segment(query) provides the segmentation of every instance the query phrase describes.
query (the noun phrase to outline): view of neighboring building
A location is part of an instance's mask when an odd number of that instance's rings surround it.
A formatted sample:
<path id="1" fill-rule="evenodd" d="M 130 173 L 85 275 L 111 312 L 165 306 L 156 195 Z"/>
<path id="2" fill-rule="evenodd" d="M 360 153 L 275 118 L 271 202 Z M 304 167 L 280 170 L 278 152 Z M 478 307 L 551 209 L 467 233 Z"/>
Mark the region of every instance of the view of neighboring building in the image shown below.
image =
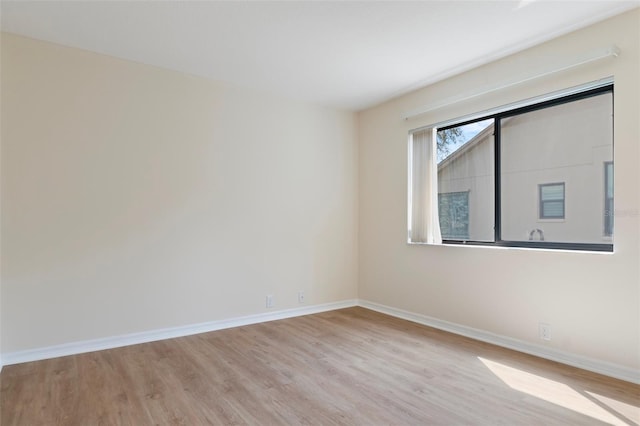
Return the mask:
<path id="1" fill-rule="evenodd" d="M 500 119 L 500 206 L 501 239 L 505 241 L 543 240 L 549 242 L 600 244 L 611 244 L 613 234 L 613 111 L 611 91 L 540 109 L 536 109 Z M 459 126 L 459 133 L 468 139 L 438 163 L 438 188 L 439 214 L 442 236 L 446 240 L 494 241 L 495 206 L 494 123 L 494 119 Z"/>

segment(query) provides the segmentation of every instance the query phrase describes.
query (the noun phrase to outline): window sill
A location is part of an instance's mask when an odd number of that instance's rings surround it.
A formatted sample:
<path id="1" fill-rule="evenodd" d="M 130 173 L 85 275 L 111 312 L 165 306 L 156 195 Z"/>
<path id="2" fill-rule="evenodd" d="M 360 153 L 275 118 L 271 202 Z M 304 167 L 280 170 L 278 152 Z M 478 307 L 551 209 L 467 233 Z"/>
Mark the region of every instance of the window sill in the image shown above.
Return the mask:
<path id="1" fill-rule="evenodd" d="M 524 247 L 501 245 L 494 245 L 490 243 L 485 244 L 471 243 L 447 243 L 445 242 L 440 244 L 419 242 L 407 242 L 407 245 L 412 246 L 433 246 L 463 248 L 514 251 L 527 251 L 557 253 L 589 254 L 606 255 L 613 255 L 616 251 L 577 249 L 555 248 L 533 247 Z"/>

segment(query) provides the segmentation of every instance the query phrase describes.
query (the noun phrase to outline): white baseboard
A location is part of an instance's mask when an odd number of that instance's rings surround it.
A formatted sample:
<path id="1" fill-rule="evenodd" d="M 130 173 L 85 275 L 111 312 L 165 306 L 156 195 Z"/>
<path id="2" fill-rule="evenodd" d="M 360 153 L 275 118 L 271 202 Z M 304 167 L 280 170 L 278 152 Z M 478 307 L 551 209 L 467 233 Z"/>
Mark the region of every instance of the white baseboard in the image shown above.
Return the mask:
<path id="1" fill-rule="evenodd" d="M 422 315 L 360 299 L 357 304 L 362 307 L 438 329 L 474 339 L 561 363 L 633 383 L 640 384 L 640 371 L 626 367 L 577 355 L 554 349 L 549 348 L 481 330 Z"/>
<path id="2" fill-rule="evenodd" d="M 161 340 L 191 335 L 235 327 L 306 315 L 356 306 L 358 300 L 347 300 L 343 301 L 328 303 L 270 312 L 216 321 L 129 334 L 69 343 L 47 347 L 6 353 L 2 355 L 2 361 L 4 365 L 9 365 L 58 357 L 78 354 Z"/>
<path id="3" fill-rule="evenodd" d="M 492 344 L 587 370 L 633 383 L 640 384 L 640 371 L 610 363 L 589 358 L 499 335 L 427 316 L 360 299 L 343 301 L 270 312 L 203 323 L 83 341 L 2 354 L 0 361 L 0 372 L 2 366 L 84 353 L 185 336 L 241 326 L 306 315 L 350 307 L 359 306 L 399 318 Z"/>

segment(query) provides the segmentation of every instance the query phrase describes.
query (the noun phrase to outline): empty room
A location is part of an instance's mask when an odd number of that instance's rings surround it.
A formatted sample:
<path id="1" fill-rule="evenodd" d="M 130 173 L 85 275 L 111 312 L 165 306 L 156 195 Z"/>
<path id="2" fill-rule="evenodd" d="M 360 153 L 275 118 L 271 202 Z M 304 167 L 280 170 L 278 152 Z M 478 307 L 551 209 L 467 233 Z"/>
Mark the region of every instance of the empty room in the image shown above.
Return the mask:
<path id="1" fill-rule="evenodd" d="M 0 1 L 0 425 L 492 425 L 589 424 L 640 425 L 640 1 L 612 0 L 396 1 Z"/>

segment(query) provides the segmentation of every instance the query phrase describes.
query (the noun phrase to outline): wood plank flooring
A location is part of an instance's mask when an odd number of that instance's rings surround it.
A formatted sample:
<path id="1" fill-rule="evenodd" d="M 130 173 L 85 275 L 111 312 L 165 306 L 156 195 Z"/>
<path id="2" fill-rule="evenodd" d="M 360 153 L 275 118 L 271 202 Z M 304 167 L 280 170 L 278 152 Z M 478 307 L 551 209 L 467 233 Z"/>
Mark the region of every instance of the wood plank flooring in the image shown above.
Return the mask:
<path id="1" fill-rule="evenodd" d="M 0 377 L 0 423 L 4 425 L 242 425 L 535 425 L 640 424 L 640 386 L 464 338 L 360 308 L 351 308 L 139 345 L 4 367 Z"/>

